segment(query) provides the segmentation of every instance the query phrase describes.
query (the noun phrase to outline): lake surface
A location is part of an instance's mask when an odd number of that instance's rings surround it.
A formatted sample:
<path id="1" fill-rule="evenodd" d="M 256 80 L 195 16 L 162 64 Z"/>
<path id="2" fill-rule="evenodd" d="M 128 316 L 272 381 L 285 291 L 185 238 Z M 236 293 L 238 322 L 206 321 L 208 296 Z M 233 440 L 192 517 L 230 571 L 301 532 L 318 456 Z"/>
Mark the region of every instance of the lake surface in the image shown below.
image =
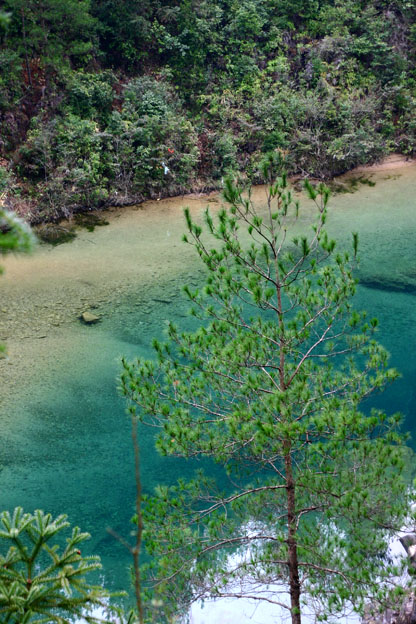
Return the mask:
<path id="1" fill-rule="evenodd" d="M 197 218 L 209 202 L 213 209 L 220 205 L 216 194 L 206 198 L 177 198 L 109 212 L 109 226 L 81 232 L 73 242 L 55 247 L 40 245 L 30 257 L 11 257 L 3 262 L 7 272 L 0 279 L 0 340 L 8 342 L 9 360 L 0 360 L 1 405 L 0 474 L 0 510 L 22 505 L 28 512 L 40 507 L 55 514 L 66 512 L 71 522 L 92 533 L 89 550 L 102 558 L 107 586 L 116 589 L 128 587 L 129 553 L 105 530 L 109 527 L 128 539 L 134 502 L 133 458 L 129 424 L 124 404 L 117 391 L 117 377 L 120 371 L 120 356 L 150 355 L 151 337 L 162 335 L 168 319 L 189 328 L 188 305 L 181 291 L 183 284 L 197 285 L 204 275 L 192 249 L 180 241 L 184 229 L 183 206 L 188 206 Z M 405 417 L 404 427 L 412 433 L 416 422 L 416 166 L 371 174 L 376 186 L 360 185 L 355 193 L 334 195 L 327 227 L 343 246 L 350 242 L 350 231 L 360 232 L 360 285 L 354 304 L 380 319 L 379 339 L 391 353 L 391 363 L 401 371 L 403 377 L 376 400 L 388 411 L 401 411 Z M 194 473 L 195 463 L 161 458 L 154 451 L 150 431 L 140 432 L 143 484 L 150 491 L 156 484 Z M 78 318 L 85 309 L 102 316 L 102 323 L 92 326 L 82 325 Z M 307 201 L 301 219 L 305 225 L 311 221 L 311 208 Z M 263 188 L 254 191 L 255 201 L 263 202 Z"/>

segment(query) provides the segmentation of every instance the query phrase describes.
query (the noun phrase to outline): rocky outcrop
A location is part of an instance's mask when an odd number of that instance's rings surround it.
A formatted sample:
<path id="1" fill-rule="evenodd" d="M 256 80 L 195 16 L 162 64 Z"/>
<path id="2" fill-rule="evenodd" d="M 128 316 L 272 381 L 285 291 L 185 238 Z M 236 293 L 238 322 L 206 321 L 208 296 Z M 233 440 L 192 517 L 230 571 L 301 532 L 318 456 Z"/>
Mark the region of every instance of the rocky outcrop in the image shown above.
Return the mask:
<path id="1" fill-rule="evenodd" d="M 370 288 L 385 291 L 401 292 L 415 294 L 416 292 L 416 280 L 414 276 L 402 275 L 393 276 L 372 274 L 368 275 L 359 273 L 358 277 L 360 285 Z"/>
<path id="2" fill-rule="evenodd" d="M 416 624 L 416 594 L 410 591 L 399 609 L 388 609 L 380 614 L 374 614 L 370 613 L 371 609 L 371 604 L 368 609 L 368 613 L 363 617 L 362 624 Z M 416 569 L 416 533 L 409 533 L 399 538 L 399 539 L 408 556 L 410 568 Z"/>
<path id="3" fill-rule="evenodd" d="M 408 533 L 400 538 L 400 542 L 405 550 L 408 556 L 409 560 L 409 566 L 416 570 L 416 533 Z"/>
<path id="4" fill-rule="evenodd" d="M 362 624 L 416 624 L 416 596 L 412 593 L 405 600 L 401 608 L 397 610 L 389 609 L 380 614 L 366 614 L 362 620 Z"/>

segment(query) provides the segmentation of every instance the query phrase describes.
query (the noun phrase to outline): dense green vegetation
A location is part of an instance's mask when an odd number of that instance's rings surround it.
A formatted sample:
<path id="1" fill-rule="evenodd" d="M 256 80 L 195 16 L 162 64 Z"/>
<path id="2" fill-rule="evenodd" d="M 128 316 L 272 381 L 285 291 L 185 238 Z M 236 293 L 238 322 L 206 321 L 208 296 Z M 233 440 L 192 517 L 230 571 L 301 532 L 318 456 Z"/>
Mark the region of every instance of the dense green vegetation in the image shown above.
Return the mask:
<path id="1" fill-rule="evenodd" d="M 415 109 L 416 0 L 105 0 L 5 0 L 0 27 L 0 151 L 0 191 L 6 191 L 9 205 L 33 221 L 58 218 L 81 209 L 218 186 L 226 172 L 241 171 L 254 176 L 254 165 L 264 151 L 279 149 L 290 152 L 290 172 L 324 178 L 377 159 L 393 150 L 413 154 L 416 136 Z"/>

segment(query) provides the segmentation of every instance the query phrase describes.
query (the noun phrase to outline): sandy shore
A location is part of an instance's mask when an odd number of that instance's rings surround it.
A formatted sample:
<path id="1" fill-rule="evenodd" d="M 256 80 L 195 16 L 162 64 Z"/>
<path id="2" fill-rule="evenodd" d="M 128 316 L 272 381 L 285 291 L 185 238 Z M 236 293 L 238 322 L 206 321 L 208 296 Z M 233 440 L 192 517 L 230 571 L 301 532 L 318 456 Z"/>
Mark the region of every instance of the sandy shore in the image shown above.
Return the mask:
<path id="1" fill-rule="evenodd" d="M 398 153 L 394 153 L 385 158 L 381 162 L 371 165 L 363 165 L 355 168 L 348 173 L 375 172 L 388 170 L 392 170 L 405 167 L 412 166 L 416 164 L 416 159 L 409 158 L 404 155 Z"/>

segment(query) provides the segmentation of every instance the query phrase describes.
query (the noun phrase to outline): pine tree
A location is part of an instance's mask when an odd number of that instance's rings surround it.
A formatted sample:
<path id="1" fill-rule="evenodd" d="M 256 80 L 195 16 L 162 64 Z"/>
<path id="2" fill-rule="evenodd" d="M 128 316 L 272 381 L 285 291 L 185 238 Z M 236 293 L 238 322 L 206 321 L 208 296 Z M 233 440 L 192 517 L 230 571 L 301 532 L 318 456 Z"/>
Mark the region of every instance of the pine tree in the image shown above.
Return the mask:
<path id="1" fill-rule="evenodd" d="M 185 289 L 200 327 L 195 331 L 182 331 L 170 324 L 167 343 L 154 342 L 155 359 L 123 362 L 122 387 L 132 415 L 157 429 L 157 446 L 163 454 L 189 458 L 208 458 L 225 468 L 225 478 L 214 465 L 211 478 L 200 472 L 192 482 L 181 481 L 174 487 L 161 486 L 145 501 L 143 537 L 152 558 L 146 572 L 153 594 L 162 598 L 161 612 L 167 620 L 173 611 L 186 611 L 192 601 L 209 597 L 250 596 L 289 611 L 293 624 L 300 624 L 302 614 L 313 607 L 319 619 L 329 619 L 350 607 L 362 613 L 366 601 L 386 602 L 394 585 L 391 576 L 397 572 L 383 556 L 392 533 L 400 526 L 406 504 L 406 489 L 401 477 L 404 445 L 398 430 L 400 417 L 364 408 L 363 402 L 397 376 L 388 366 L 388 353 L 373 339 L 378 323 L 351 307 L 356 284 L 352 271 L 357 251 L 357 235 L 353 235 L 352 252 L 339 251 L 324 229 L 329 193 L 326 186 L 306 184 L 307 193 L 317 206 L 317 221 L 309 236 L 303 234 L 288 240 L 300 209 L 290 191 L 279 157 L 270 154 L 262 164 L 262 173 L 268 184 L 266 209 L 259 212 L 244 189 L 227 181 L 223 194 L 228 206 L 213 217 L 207 209 L 205 231 L 186 213 L 188 231 L 185 241 L 193 245 L 209 273 L 203 290 Z"/>

